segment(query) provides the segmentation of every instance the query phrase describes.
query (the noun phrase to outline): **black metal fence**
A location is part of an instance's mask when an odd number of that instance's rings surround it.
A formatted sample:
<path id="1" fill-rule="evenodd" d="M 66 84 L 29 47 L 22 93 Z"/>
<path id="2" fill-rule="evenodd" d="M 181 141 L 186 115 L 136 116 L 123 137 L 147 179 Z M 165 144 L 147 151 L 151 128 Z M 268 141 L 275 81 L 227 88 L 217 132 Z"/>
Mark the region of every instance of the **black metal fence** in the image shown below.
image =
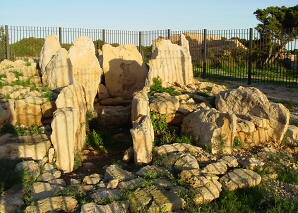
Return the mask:
<path id="1" fill-rule="evenodd" d="M 184 34 L 189 42 L 189 47 L 193 63 L 194 75 L 199 77 L 208 78 L 215 78 L 219 80 L 225 79 L 253 83 L 278 84 L 298 87 L 298 53 L 297 40 L 288 43 L 285 47 L 281 48 L 280 41 L 275 39 L 269 42 L 257 31 L 253 29 L 213 30 L 196 30 L 174 31 L 170 30 L 138 31 L 95 29 L 67 28 L 57 27 L 40 27 L 8 26 L 0 26 L 0 61 L 4 59 L 8 59 L 12 60 L 29 58 L 38 58 L 45 39 L 48 35 L 54 34 L 58 35 L 62 47 L 69 49 L 73 41 L 80 36 L 89 36 L 94 42 L 96 49 L 101 49 L 103 44 L 108 43 L 115 46 L 129 44 L 135 44 L 143 56 L 145 63 L 151 58 L 152 45 L 155 39 L 162 37 L 169 39 L 174 43 L 180 43 L 181 34 Z"/>

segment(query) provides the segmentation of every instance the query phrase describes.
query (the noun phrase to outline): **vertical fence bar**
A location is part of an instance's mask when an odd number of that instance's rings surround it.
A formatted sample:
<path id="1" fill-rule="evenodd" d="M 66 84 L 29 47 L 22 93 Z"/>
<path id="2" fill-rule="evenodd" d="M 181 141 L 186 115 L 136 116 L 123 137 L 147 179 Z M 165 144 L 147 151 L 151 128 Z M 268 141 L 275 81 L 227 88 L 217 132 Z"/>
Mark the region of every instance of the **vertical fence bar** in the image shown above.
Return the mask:
<path id="1" fill-rule="evenodd" d="M 249 31 L 249 54 L 248 69 L 248 85 L 251 85 L 252 69 L 252 51 L 253 35 L 253 28 L 250 28 Z"/>
<path id="2" fill-rule="evenodd" d="M 142 40 L 142 33 L 143 32 L 139 31 L 139 52 L 141 52 Z"/>
<path id="3" fill-rule="evenodd" d="M 6 59 L 8 59 L 9 61 L 10 57 L 9 44 L 9 29 L 8 25 L 5 25 L 5 29 L 6 41 Z"/>
<path id="4" fill-rule="evenodd" d="M 59 41 L 62 46 L 62 27 L 59 27 Z"/>
<path id="5" fill-rule="evenodd" d="M 102 29 L 102 39 L 104 45 L 106 42 L 106 34 L 105 29 Z"/>
<path id="6" fill-rule="evenodd" d="M 171 35 L 169 34 L 171 34 L 171 30 L 169 28 L 167 31 L 167 37 L 169 40 Z"/>
<path id="7" fill-rule="evenodd" d="M 207 29 L 204 29 L 203 48 L 203 70 L 202 77 L 205 78 L 206 78 L 207 62 Z"/>

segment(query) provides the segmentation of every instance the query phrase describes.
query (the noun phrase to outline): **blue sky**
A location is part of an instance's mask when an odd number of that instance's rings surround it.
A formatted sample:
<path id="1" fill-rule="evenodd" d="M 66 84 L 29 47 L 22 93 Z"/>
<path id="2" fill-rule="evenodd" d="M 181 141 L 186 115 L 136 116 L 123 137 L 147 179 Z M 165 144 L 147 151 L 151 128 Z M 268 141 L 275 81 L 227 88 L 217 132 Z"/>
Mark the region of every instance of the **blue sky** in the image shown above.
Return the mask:
<path id="1" fill-rule="evenodd" d="M 253 13 L 257 8 L 265 8 L 269 6 L 293 6 L 297 4 L 297 0 L 151 0 L 147 1 L 133 0 L 33 0 L 0 0 L 0 24 L 34 26 L 51 26 L 116 29 L 139 30 L 169 29 L 176 30 L 191 30 L 207 28 L 208 29 L 233 29 L 255 27 L 258 23 Z"/>

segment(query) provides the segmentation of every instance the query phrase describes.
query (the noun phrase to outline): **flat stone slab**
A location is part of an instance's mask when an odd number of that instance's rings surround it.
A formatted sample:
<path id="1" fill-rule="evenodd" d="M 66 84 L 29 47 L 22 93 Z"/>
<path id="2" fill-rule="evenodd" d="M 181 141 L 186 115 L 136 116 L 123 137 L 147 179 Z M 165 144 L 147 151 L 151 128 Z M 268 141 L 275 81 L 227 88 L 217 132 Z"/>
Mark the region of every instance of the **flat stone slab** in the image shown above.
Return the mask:
<path id="1" fill-rule="evenodd" d="M 133 179 L 128 181 L 122 182 L 119 183 L 118 186 L 120 190 L 133 190 L 137 188 L 141 187 L 144 181 L 144 179 L 140 177 L 140 178 Z"/>
<path id="2" fill-rule="evenodd" d="M 113 202 L 112 204 L 104 205 L 98 205 L 94 203 L 92 203 L 84 204 L 81 208 L 81 213 L 124 213 L 128 212 L 128 210 L 129 206 L 127 202 Z"/>
<path id="3" fill-rule="evenodd" d="M 235 190 L 239 188 L 244 188 L 253 187 L 261 183 L 261 176 L 255 172 L 251 170 L 245 169 L 235 169 L 234 171 L 230 172 L 219 179 L 222 185 L 225 190 L 231 191 Z"/>
<path id="4" fill-rule="evenodd" d="M 105 181 L 109 181 L 114 179 L 118 179 L 120 181 L 127 181 L 133 179 L 137 178 L 136 177 L 134 174 L 128 171 L 122 169 L 116 165 L 112 165 L 107 168 L 105 173 L 104 176 Z"/>
<path id="5" fill-rule="evenodd" d="M 121 192 L 117 189 L 106 189 L 102 188 L 104 189 L 99 189 L 94 193 L 90 196 L 95 202 L 101 204 L 105 204 L 103 203 L 107 201 L 105 200 L 111 199 L 116 200 L 120 198 L 121 196 Z"/>
<path id="6" fill-rule="evenodd" d="M 199 205 L 204 203 L 208 203 L 216 199 L 220 196 L 220 192 L 222 191 L 222 187 L 221 183 L 215 180 L 211 180 L 213 181 L 209 181 L 208 183 L 201 187 L 195 189 L 195 195 L 194 202 Z"/>
<path id="7" fill-rule="evenodd" d="M 205 151 L 201 148 L 196 146 L 190 145 L 192 144 L 180 143 L 176 143 L 172 144 L 168 144 L 157 147 L 154 148 L 154 150 L 158 155 L 162 155 L 174 152 L 190 152 L 194 154 L 204 153 L 203 152 Z"/>
<path id="8" fill-rule="evenodd" d="M 218 174 L 225 174 L 227 171 L 227 164 L 221 161 L 213 163 L 212 163 L 208 165 L 200 171 L 203 173 L 208 174 L 220 175 Z"/>

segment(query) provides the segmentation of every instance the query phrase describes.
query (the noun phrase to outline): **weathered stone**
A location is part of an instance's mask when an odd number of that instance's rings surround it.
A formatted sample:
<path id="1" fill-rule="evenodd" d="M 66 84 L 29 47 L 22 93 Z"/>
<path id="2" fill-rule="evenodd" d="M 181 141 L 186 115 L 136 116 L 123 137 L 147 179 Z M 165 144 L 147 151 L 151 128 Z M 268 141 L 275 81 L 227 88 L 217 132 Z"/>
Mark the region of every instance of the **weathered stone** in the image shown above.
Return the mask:
<path id="1" fill-rule="evenodd" d="M 127 150 L 125 150 L 122 160 L 125 162 L 129 162 L 133 160 L 134 156 L 134 151 L 133 147 L 128 148 Z"/>
<path id="2" fill-rule="evenodd" d="M 96 110 L 98 113 L 98 118 L 102 126 L 111 127 L 117 127 L 126 126 L 131 124 L 131 106 L 99 106 Z"/>
<path id="3" fill-rule="evenodd" d="M 56 189 L 64 189 L 65 186 L 66 188 L 66 182 L 62 179 L 53 179 L 48 181 L 53 189 L 55 190 Z"/>
<path id="4" fill-rule="evenodd" d="M 86 97 L 87 107 L 89 111 L 93 109 L 94 100 L 97 93 L 99 84 L 100 84 L 101 76 L 103 72 L 100 66 L 98 59 L 96 58 L 94 45 L 91 39 L 87 37 L 82 36 L 73 41 L 73 46 L 70 47 L 69 52 L 69 57 L 72 65 L 73 71 L 74 81 L 84 87 Z"/>
<path id="5" fill-rule="evenodd" d="M 246 169 L 234 169 L 236 170 L 232 171 L 220 178 L 220 181 L 224 189 L 231 191 L 235 190 L 239 188 L 244 188 L 253 187 L 257 185 L 261 182 L 261 176 L 258 174 L 250 170 Z"/>
<path id="6" fill-rule="evenodd" d="M 99 100 L 105 99 L 109 97 L 109 95 L 106 87 L 104 86 L 106 85 L 100 84 L 98 88 L 98 91 L 97 96 Z"/>
<path id="7" fill-rule="evenodd" d="M 100 105 L 111 106 L 120 106 L 124 105 L 122 106 L 129 105 L 131 102 L 131 100 L 125 100 L 124 98 L 120 97 L 109 97 L 107 98 L 106 98 L 100 101 L 99 103 Z"/>
<path id="8" fill-rule="evenodd" d="M 192 138 L 199 138 L 198 142 L 202 145 L 209 146 L 211 149 L 212 153 L 222 153 L 231 154 L 232 150 L 234 138 L 237 134 L 236 129 L 236 117 L 234 114 L 222 113 L 213 108 L 211 109 L 200 107 L 198 110 L 190 114 L 184 118 L 182 125 L 182 133 L 188 135 L 192 136 Z"/>
<path id="9" fill-rule="evenodd" d="M 239 118 L 238 125 L 238 134 L 242 141 L 249 145 L 257 145 L 264 142 L 273 141 L 277 143 L 281 142 L 287 130 L 289 122 L 289 110 L 281 104 L 270 103 L 266 96 L 259 90 L 255 88 L 251 87 L 246 88 L 244 87 L 240 87 L 237 89 L 229 90 L 221 92 L 216 98 L 216 107 L 220 112 L 237 114 Z"/>
<path id="10" fill-rule="evenodd" d="M 157 113 L 162 114 L 168 115 L 169 114 L 175 114 L 177 110 L 178 110 L 180 106 L 179 99 L 174 96 L 172 96 L 167 93 L 157 93 L 159 94 L 155 94 L 154 99 L 151 101 L 150 106 L 150 110 Z"/>
<path id="11" fill-rule="evenodd" d="M 83 184 L 91 185 L 95 185 L 95 184 L 99 183 L 99 182 L 102 178 L 100 174 L 95 174 L 97 173 L 90 175 L 89 176 L 85 176 L 83 180 Z"/>
<path id="12" fill-rule="evenodd" d="M 116 165 L 112 165 L 107 168 L 105 173 L 104 175 L 104 179 L 107 181 L 109 181 L 113 179 L 118 179 L 120 181 L 127 181 L 133 179 L 134 179 L 137 177 L 132 173 L 122 169 Z"/>
<path id="13" fill-rule="evenodd" d="M 154 189 L 150 191 L 150 193 L 153 197 L 153 201 L 151 205 L 148 210 L 148 212 L 172 212 L 178 210 L 182 210 L 185 205 L 185 201 L 174 193 L 169 192 L 165 190 L 158 189 Z"/>
<path id="14" fill-rule="evenodd" d="M 50 212 L 60 211 L 69 212 L 74 212 L 77 207 L 78 203 L 79 202 L 75 199 L 71 197 L 65 196 L 61 196 L 57 197 L 54 197 L 48 198 L 41 200 L 37 201 L 36 206 L 29 206 L 25 209 L 25 213 L 31 213 Z"/>
<path id="15" fill-rule="evenodd" d="M 181 157 L 177 159 L 173 166 L 174 169 L 178 171 L 188 170 L 197 169 L 199 170 L 199 166 L 198 162 L 195 157 L 188 153 L 185 154 L 181 156 Z"/>
<path id="16" fill-rule="evenodd" d="M 6 139 L 5 144 L 0 143 L 0 158 L 16 159 L 19 158 L 38 160 L 41 160 L 47 153 L 51 145 L 51 143 L 47 135 L 43 134 L 39 135 L 33 135 L 27 136 L 11 137 Z"/>
<path id="17" fill-rule="evenodd" d="M 144 179 L 142 178 L 135 178 L 137 179 L 133 179 L 128 181 L 120 182 L 118 185 L 119 189 L 122 190 L 133 190 L 137 188 L 141 187 L 144 181 Z"/>
<path id="18" fill-rule="evenodd" d="M 52 186 L 51 187 L 50 183 L 44 182 L 34 182 L 32 186 L 32 195 L 34 200 L 39 200 L 53 196 L 54 192 Z"/>
<path id="19" fill-rule="evenodd" d="M 260 169 L 262 169 L 265 164 L 265 163 L 253 157 L 243 157 L 239 159 L 239 163 L 243 168 L 251 170 Z"/>
<path id="20" fill-rule="evenodd" d="M 74 80 L 73 79 L 72 67 L 70 59 L 67 50 L 63 48 L 61 48 L 55 55 L 48 64 L 45 69 L 42 75 L 42 79 L 43 85 L 49 87 L 47 88 L 54 89 L 61 88 L 68 85 L 72 84 Z"/>
<path id="21" fill-rule="evenodd" d="M 165 168 L 163 167 L 158 166 L 154 165 L 148 165 L 144 167 L 142 167 L 137 173 L 136 171 L 136 175 L 143 177 L 150 177 L 150 175 L 152 179 L 152 175 L 154 178 L 162 177 L 166 177 L 168 174 Z"/>
<path id="22" fill-rule="evenodd" d="M 238 166 L 238 162 L 236 157 L 232 156 L 225 156 L 221 158 L 219 162 L 221 162 L 225 163 L 228 167 L 233 168 L 234 168 Z"/>
<path id="23" fill-rule="evenodd" d="M 181 182 L 182 182 L 189 185 L 189 186 L 193 188 L 197 188 L 205 186 L 206 184 L 210 182 L 211 181 L 207 178 L 203 176 L 194 175 L 186 170 L 179 175 L 180 177 Z"/>
<path id="24" fill-rule="evenodd" d="M 203 173 L 208 174 L 220 175 L 218 174 L 225 174 L 227 171 L 227 167 L 226 163 L 225 163 L 221 161 L 213 163 L 212 163 L 208 165 L 200 171 Z"/>
<path id="25" fill-rule="evenodd" d="M 41 74 L 45 73 L 45 69 L 48 64 L 61 47 L 58 39 L 57 35 L 51 35 L 47 37 L 41 51 L 40 56 L 39 66 L 41 70 Z"/>
<path id="26" fill-rule="evenodd" d="M 75 133 L 77 135 L 75 136 L 74 149 L 77 151 L 81 151 L 85 145 L 86 135 L 86 123 L 87 105 L 85 97 L 85 93 L 83 87 L 76 83 L 63 88 L 58 97 L 56 100 L 56 106 L 58 109 L 61 108 L 71 108 L 75 109 L 78 113 L 79 118 L 78 119 L 79 125 Z"/>
<path id="27" fill-rule="evenodd" d="M 28 126 L 35 125 L 42 126 L 42 113 L 40 105 L 36 104 L 31 104 L 27 103 L 24 99 L 20 100 L 16 100 L 15 103 L 15 107 L 14 112 L 16 116 L 16 121 L 19 125 L 23 125 Z"/>
<path id="28" fill-rule="evenodd" d="M 51 140 L 53 144 L 55 150 L 56 156 L 56 163 L 57 167 L 65 172 L 70 172 L 73 170 L 74 162 L 74 158 L 76 142 L 76 133 L 79 126 L 78 110 L 71 108 L 62 108 L 56 110 L 51 126 L 53 131 L 52 130 Z"/>
<path id="29" fill-rule="evenodd" d="M 162 80 L 164 86 L 168 86 L 176 82 L 183 85 L 193 84 L 193 74 L 191 58 L 189 50 L 188 43 L 184 35 L 181 35 L 181 46 L 175 45 L 177 44 L 172 44 L 170 40 L 160 39 L 155 40 L 153 47 L 153 51 L 149 65 L 150 69 L 149 71 L 148 78 L 151 85 L 154 78 L 159 76 Z"/>
<path id="30" fill-rule="evenodd" d="M 8 123 L 11 116 L 11 111 L 10 107 L 9 102 L 5 101 L 5 102 L 0 103 L 0 128 L 5 124 L 7 124 Z"/>
<path id="31" fill-rule="evenodd" d="M 133 122 L 137 120 L 140 117 L 144 115 L 150 116 L 150 112 L 148 94 L 147 87 L 144 87 L 144 89 L 140 91 L 134 93 L 133 98 L 131 104 L 131 121 Z"/>
<path id="32" fill-rule="evenodd" d="M 289 125 L 289 127 L 286 133 L 284 140 L 287 145 L 294 146 L 298 146 L 298 127 L 293 125 Z"/>
<path id="33" fill-rule="evenodd" d="M 24 204 L 23 197 L 23 188 L 21 184 L 20 185 L 16 185 L 7 190 L 0 195 L 0 212 L 2 213 L 6 213 L 21 212 L 21 208 Z"/>
<path id="34" fill-rule="evenodd" d="M 57 170 L 58 169 L 54 169 L 48 172 L 43 173 L 41 177 L 43 181 L 48 181 L 62 177 L 61 176 L 61 171 Z"/>
<path id="35" fill-rule="evenodd" d="M 40 169 L 40 165 L 37 162 L 33 161 L 25 161 L 18 163 L 15 168 L 15 171 L 18 172 L 28 172 L 31 176 L 35 178 L 39 176 L 41 171 Z"/>
<path id="36" fill-rule="evenodd" d="M 119 190 L 115 189 L 99 189 L 95 191 L 96 192 L 90 195 L 92 196 L 90 196 L 96 203 L 100 204 L 104 204 L 106 202 L 106 198 L 107 199 L 119 200 L 121 196 L 121 192 Z"/>
<path id="37" fill-rule="evenodd" d="M 54 148 L 50 148 L 48 151 L 48 159 L 49 163 L 54 163 L 53 160 L 54 162 L 55 150 Z"/>
<path id="38" fill-rule="evenodd" d="M 124 213 L 128 212 L 128 210 L 129 206 L 127 202 L 113 202 L 113 203 L 105 205 L 98 205 L 94 203 L 90 203 L 82 205 L 81 209 L 81 213 Z"/>
<path id="39" fill-rule="evenodd" d="M 205 186 L 201 187 L 195 189 L 195 195 L 194 202 L 199 205 L 204 203 L 208 203 L 217 198 L 220 196 L 221 188 L 222 187 L 221 183 L 215 180 L 208 182 Z"/>
<path id="40" fill-rule="evenodd" d="M 49 163 L 45 163 L 45 165 L 43 165 L 43 170 L 44 172 L 48 172 L 54 170 L 54 166 L 53 165 Z"/>
<path id="41" fill-rule="evenodd" d="M 173 182 L 167 179 L 153 179 L 153 181 L 154 185 L 158 187 L 159 188 L 163 188 L 168 190 L 169 189 L 174 186 Z"/>
<path id="42" fill-rule="evenodd" d="M 152 148 L 154 140 L 154 131 L 153 126 L 151 120 L 149 116 L 145 115 L 145 116 L 140 117 L 135 121 L 133 123 L 133 127 L 130 131 L 132 136 L 133 141 L 134 155 L 134 160 L 136 165 L 146 164 L 150 163 L 152 160 Z"/>
<path id="43" fill-rule="evenodd" d="M 154 148 L 154 152 L 158 154 L 158 155 L 162 155 L 174 152 L 187 152 L 192 153 L 195 155 L 199 154 L 200 153 L 204 153 L 203 149 L 199 147 L 191 145 L 192 144 L 180 143 L 176 143 L 172 144 L 168 144 L 157 147 Z"/>
<path id="44" fill-rule="evenodd" d="M 118 179 L 114 179 L 110 181 L 109 181 L 107 185 L 107 189 L 113 189 L 117 188 L 118 184 L 119 184 L 119 180 Z"/>
<path id="45" fill-rule="evenodd" d="M 102 49 L 103 53 L 103 70 L 104 70 L 106 86 L 110 95 L 122 97 L 126 99 L 131 99 L 135 91 L 141 90 L 144 86 L 146 77 L 148 72 L 144 63 L 141 55 L 138 51 L 135 45 L 123 45 L 115 47 L 109 44 L 105 44 Z"/>
<path id="46" fill-rule="evenodd" d="M 133 212 L 147 212 L 145 211 L 147 207 L 151 201 L 152 200 L 152 196 L 148 190 L 141 188 L 139 188 L 133 192 L 131 196 L 129 201 L 130 203 L 130 211 Z"/>

